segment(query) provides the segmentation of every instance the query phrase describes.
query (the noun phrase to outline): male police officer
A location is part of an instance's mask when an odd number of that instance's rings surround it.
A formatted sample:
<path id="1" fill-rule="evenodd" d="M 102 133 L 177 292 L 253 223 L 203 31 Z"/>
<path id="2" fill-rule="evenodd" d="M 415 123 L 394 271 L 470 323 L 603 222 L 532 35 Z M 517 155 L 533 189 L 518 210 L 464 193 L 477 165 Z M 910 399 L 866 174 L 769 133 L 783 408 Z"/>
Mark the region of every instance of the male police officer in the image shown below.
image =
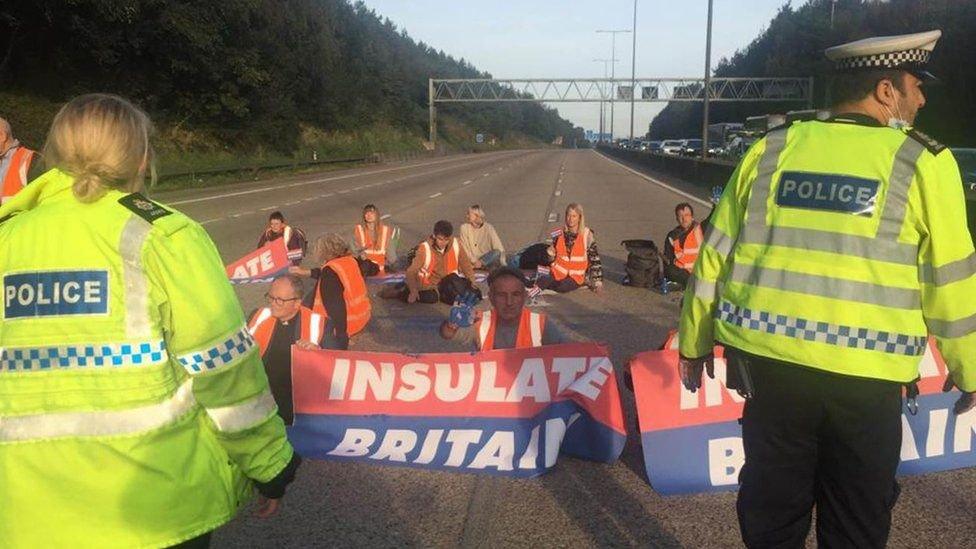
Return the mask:
<path id="1" fill-rule="evenodd" d="M 945 147 L 909 127 L 925 101 L 920 84 L 931 76 L 923 70 L 940 34 L 940 30 L 909 35 L 865 39 L 826 50 L 839 71 L 831 85 L 834 115 L 830 120 L 797 122 L 771 131 L 751 148 L 733 175 L 716 209 L 684 300 L 680 331 L 681 376 L 689 391 L 699 387 L 703 367 L 712 373 L 711 353 L 714 340 L 725 345 L 732 372 L 739 372 L 738 389 L 748 396 L 742 424 L 745 456 L 737 507 L 743 539 L 749 547 L 802 547 L 810 526 L 812 507 L 818 506 L 817 537 L 822 546 L 884 547 L 898 490 L 894 479 L 901 443 L 901 387 L 915 379 L 928 334 L 934 335 L 956 387 L 976 392 L 976 256 L 966 231 L 963 193 L 957 163 Z M 956 414 L 972 408 L 974 397 L 966 392 L 956 405 Z"/>

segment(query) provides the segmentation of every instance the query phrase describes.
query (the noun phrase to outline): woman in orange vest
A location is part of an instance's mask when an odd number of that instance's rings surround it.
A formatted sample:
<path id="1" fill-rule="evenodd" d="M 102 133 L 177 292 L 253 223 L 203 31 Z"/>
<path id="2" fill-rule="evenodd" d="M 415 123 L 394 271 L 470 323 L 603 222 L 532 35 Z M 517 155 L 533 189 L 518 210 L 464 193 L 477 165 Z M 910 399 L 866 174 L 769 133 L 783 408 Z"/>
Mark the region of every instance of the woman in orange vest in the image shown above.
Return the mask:
<path id="1" fill-rule="evenodd" d="M 554 229 L 550 234 L 550 254 L 554 256 L 550 268 L 550 274 L 541 276 L 536 285 L 543 290 L 551 290 L 561 293 L 566 293 L 587 285 L 594 291 L 602 293 L 602 266 L 593 231 L 586 226 L 583 208 L 579 203 L 571 203 L 566 206 L 564 227 Z"/>
<path id="2" fill-rule="evenodd" d="M 322 347 L 328 349 L 348 349 L 349 337 L 361 332 L 367 325 L 371 317 L 371 306 L 365 282 L 356 259 L 352 254 L 347 242 L 339 234 L 331 233 L 317 239 L 314 246 L 314 256 L 323 263 L 321 268 L 311 270 L 310 275 L 317 280 L 313 298 L 312 311 L 327 317 Z"/>
<path id="3" fill-rule="evenodd" d="M 371 203 L 363 207 L 362 222 L 355 226 L 354 233 L 355 251 L 360 259 L 375 264 L 380 275 L 392 269 L 396 259 L 396 228 L 382 223 L 380 213 L 377 207 Z"/>

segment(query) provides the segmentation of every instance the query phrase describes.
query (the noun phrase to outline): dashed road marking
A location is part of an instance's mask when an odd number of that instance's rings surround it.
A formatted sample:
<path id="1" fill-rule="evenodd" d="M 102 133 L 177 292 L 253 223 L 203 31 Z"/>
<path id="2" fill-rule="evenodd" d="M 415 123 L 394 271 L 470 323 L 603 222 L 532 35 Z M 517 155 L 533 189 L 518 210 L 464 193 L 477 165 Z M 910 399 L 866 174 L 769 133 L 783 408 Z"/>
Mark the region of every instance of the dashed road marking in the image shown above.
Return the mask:
<path id="1" fill-rule="evenodd" d="M 346 189 L 342 190 L 340 190 L 339 189 L 338 194 L 345 194 L 351 191 L 348 190 L 350 189 Z"/>
<path id="2" fill-rule="evenodd" d="M 391 214 L 383 214 L 380 219 L 383 220 L 387 219 L 391 217 Z"/>
<path id="3" fill-rule="evenodd" d="M 489 177 L 490 175 L 490 173 L 485 173 L 484 172 L 483 177 Z"/>
<path id="4" fill-rule="evenodd" d="M 548 216 L 547 222 L 552 223 L 556 222 L 557 220 L 558 214 L 554 212 L 550 212 Z"/>
<path id="5" fill-rule="evenodd" d="M 557 189 L 554 193 L 555 196 L 560 196 L 562 192 L 561 190 Z"/>
<path id="6" fill-rule="evenodd" d="M 473 182 L 472 180 L 467 180 L 463 182 L 462 185 L 467 185 Z"/>
<path id="7" fill-rule="evenodd" d="M 439 192 L 429 196 L 429 198 L 433 199 L 434 198 L 441 196 L 443 193 L 441 192 Z"/>
<path id="8" fill-rule="evenodd" d="M 298 204 L 302 201 L 300 200 L 295 200 L 297 201 L 286 202 L 284 205 L 288 206 Z"/>
<path id="9" fill-rule="evenodd" d="M 276 209 L 279 206 L 267 206 L 269 207 L 261 208 L 260 211 L 268 211 Z"/>

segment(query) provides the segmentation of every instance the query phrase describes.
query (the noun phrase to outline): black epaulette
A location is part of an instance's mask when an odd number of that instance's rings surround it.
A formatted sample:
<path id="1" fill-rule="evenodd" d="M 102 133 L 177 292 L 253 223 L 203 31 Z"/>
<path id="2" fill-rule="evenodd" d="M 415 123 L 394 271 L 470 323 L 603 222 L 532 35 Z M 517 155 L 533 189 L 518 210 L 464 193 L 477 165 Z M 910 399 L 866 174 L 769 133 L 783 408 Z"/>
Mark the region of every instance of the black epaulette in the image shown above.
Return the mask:
<path id="1" fill-rule="evenodd" d="M 120 204 L 150 223 L 173 213 L 173 212 L 154 202 L 137 192 L 138 193 L 132 193 L 123 197 L 118 200 Z"/>
<path id="2" fill-rule="evenodd" d="M 906 131 L 907 135 L 920 143 L 930 152 L 934 155 L 937 155 L 948 147 L 940 143 L 924 133 L 914 128 L 912 128 Z"/>

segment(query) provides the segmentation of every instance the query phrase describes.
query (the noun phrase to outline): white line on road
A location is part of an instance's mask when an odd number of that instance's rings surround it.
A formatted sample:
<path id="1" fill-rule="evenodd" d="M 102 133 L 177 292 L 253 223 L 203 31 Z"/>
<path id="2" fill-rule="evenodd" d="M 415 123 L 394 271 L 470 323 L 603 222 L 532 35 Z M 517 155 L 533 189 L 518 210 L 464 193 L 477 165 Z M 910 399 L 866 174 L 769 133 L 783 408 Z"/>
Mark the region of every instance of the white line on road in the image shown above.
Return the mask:
<path id="1" fill-rule="evenodd" d="M 380 219 L 383 220 L 387 219 L 391 217 L 391 214 L 383 214 Z"/>
<path id="2" fill-rule="evenodd" d="M 434 198 L 441 196 L 443 193 L 441 192 L 439 192 L 429 196 L 429 198 L 433 199 Z"/>
<path id="3" fill-rule="evenodd" d="M 557 214 L 554 212 L 550 212 L 548 216 L 548 218 L 547 222 L 552 223 L 557 221 Z"/>
<path id="4" fill-rule="evenodd" d="M 554 193 L 555 196 L 560 196 L 562 192 L 561 190 L 557 189 Z"/>
<path id="5" fill-rule="evenodd" d="M 483 177 L 489 177 L 490 175 L 490 173 L 485 173 L 484 172 Z"/>
<path id="6" fill-rule="evenodd" d="M 351 191 L 348 189 L 343 189 L 345 190 L 340 190 L 339 189 L 338 194 L 345 194 Z"/>
<path id="7" fill-rule="evenodd" d="M 261 208 L 260 211 L 268 211 L 273 210 L 277 208 L 277 206 L 268 206 L 270 207 Z"/>
<path id="8" fill-rule="evenodd" d="M 297 201 L 286 202 L 284 205 L 288 206 L 298 204 L 302 201 L 300 200 L 295 200 Z"/>
<path id="9" fill-rule="evenodd" d="M 472 180 L 467 180 L 463 182 L 462 185 L 467 185 L 473 182 Z"/>
<path id="10" fill-rule="evenodd" d="M 617 165 L 633 174 L 673 192 L 696 202 L 704 206 L 708 207 L 712 205 L 711 203 L 674 187 L 655 178 L 648 176 L 633 169 L 601 153 L 594 151 L 597 154 L 608 161 Z"/>
<path id="11" fill-rule="evenodd" d="M 325 197 L 329 197 L 334 195 L 334 193 L 330 193 L 325 193 L 320 195 L 320 197 L 324 198 Z"/>

